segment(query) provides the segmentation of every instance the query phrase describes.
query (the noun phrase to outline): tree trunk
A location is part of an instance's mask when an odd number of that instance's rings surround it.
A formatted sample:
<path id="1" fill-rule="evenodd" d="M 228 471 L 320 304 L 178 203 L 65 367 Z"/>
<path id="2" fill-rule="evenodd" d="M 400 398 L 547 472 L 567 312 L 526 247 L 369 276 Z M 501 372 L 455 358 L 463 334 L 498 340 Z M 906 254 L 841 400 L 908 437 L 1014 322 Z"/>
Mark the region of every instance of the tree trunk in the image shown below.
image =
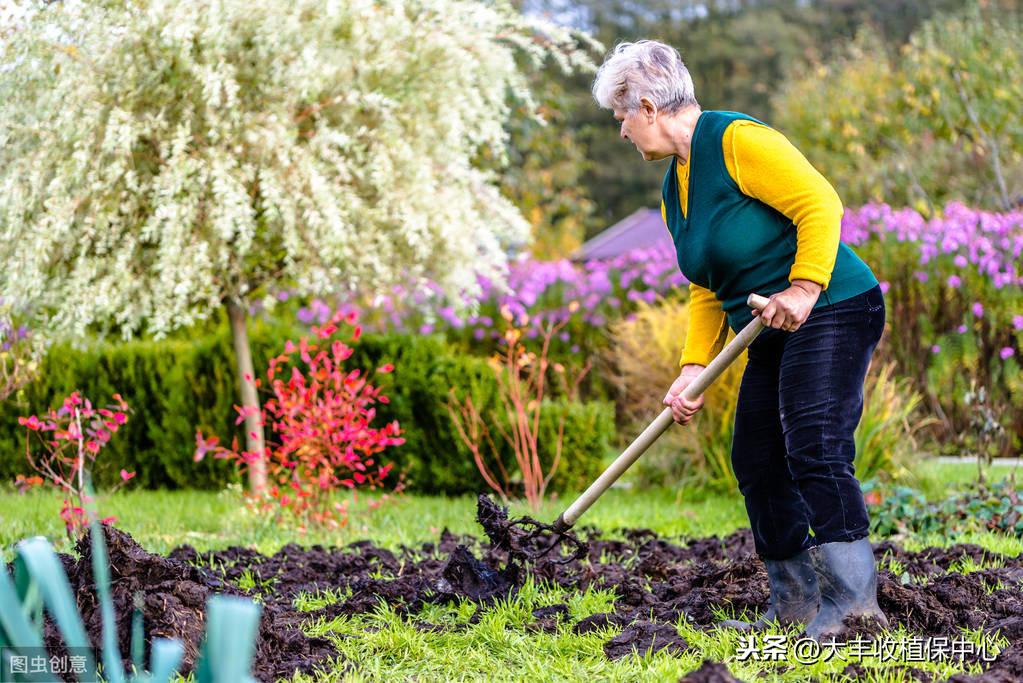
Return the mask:
<path id="1" fill-rule="evenodd" d="M 264 437 L 261 410 L 256 389 L 251 351 L 245 321 L 246 313 L 242 303 L 235 299 L 229 297 L 227 304 L 237 364 L 242 408 L 248 408 L 245 420 L 246 444 L 246 451 L 260 454 L 259 458 L 250 464 L 248 469 L 250 487 L 253 493 L 261 493 L 266 490 L 267 481 L 266 464 L 264 456 Z"/>

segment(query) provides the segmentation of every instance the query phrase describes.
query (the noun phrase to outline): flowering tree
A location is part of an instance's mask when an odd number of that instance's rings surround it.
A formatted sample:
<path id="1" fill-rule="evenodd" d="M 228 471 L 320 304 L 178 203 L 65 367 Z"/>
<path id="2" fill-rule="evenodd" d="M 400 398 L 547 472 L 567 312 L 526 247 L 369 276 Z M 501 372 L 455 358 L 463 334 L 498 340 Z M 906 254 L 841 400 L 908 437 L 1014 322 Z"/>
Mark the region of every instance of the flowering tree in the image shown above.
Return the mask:
<path id="1" fill-rule="evenodd" d="M 274 303 L 267 287 L 285 283 L 304 295 L 384 285 L 399 277 L 432 278 L 456 297 L 478 295 L 478 274 L 501 281 L 508 247 L 527 240 L 529 224 L 498 191 L 495 172 L 474 164 L 474 159 L 505 159 L 506 124 L 512 111 L 536 111 L 521 64 L 537 66 L 551 57 L 565 70 L 593 67 L 572 33 L 515 13 L 508 4 L 464 0 L 231 0 L 158 3 L 70 0 L 39 8 L 0 45 L 0 235 L 0 287 L 15 306 L 32 306 L 35 329 L 81 337 L 88 330 L 160 336 L 227 306 L 235 340 L 243 405 L 252 409 L 246 425 L 249 452 L 264 451 L 245 318 L 252 302 Z M 254 466 L 252 484 L 261 489 L 266 473 Z"/>

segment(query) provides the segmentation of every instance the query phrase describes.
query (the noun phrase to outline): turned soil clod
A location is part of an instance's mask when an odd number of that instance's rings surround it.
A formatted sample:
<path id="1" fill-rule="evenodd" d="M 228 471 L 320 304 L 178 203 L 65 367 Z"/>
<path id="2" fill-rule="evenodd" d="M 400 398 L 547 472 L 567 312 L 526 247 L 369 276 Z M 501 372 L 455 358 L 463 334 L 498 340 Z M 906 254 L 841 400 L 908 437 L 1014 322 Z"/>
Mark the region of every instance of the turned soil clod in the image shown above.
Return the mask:
<path id="1" fill-rule="evenodd" d="M 496 549 L 507 552 L 510 559 L 525 562 L 534 562 L 544 559 L 556 549 L 561 549 L 566 544 L 572 548 L 570 554 L 560 553 L 560 559 L 548 560 L 556 564 L 567 564 L 585 557 L 588 549 L 586 544 L 571 533 L 556 530 L 553 526 L 527 516 L 509 519 L 507 509 L 499 505 L 488 496 L 479 494 L 477 504 L 477 520 Z"/>

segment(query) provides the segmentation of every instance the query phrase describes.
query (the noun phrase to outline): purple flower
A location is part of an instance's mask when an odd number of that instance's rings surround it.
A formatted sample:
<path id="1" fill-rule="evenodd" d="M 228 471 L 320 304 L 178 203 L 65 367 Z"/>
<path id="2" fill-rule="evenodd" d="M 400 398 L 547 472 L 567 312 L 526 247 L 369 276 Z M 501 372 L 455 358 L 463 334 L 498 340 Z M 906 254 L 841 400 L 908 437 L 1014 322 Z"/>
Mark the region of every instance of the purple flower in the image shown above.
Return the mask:
<path id="1" fill-rule="evenodd" d="M 965 268 L 968 263 L 966 257 L 959 253 L 954 259 L 954 263 L 956 267 L 961 268 Z"/>
<path id="2" fill-rule="evenodd" d="M 931 352 L 934 354 L 938 354 L 941 350 L 941 346 L 937 344 L 935 344 L 931 346 Z"/>
<path id="3" fill-rule="evenodd" d="M 1003 347 L 999 353 L 1001 359 L 1005 360 L 1013 356 L 1016 353 L 1012 347 Z"/>
<path id="4" fill-rule="evenodd" d="M 1013 328 L 1016 330 L 1023 330 L 1023 315 L 1015 315 L 1012 320 Z"/>
<path id="5" fill-rule="evenodd" d="M 914 271 L 914 275 L 919 282 L 923 283 L 927 282 L 929 278 L 928 273 L 921 271 Z"/>
<path id="6" fill-rule="evenodd" d="M 483 328 L 476 328 L 473 333 L 474 340 L 480 341 L 484 339 L 486 332 Z"/>
<path id="7" fill-rule="evenodd" d="M 967 326 L 964 324 L 960 324 L 962 325 L 958 326 L 957 331 L 960 334 L 965 334 L 967 330 Z"/>
<path id="8" fill-rule="evenodd" d="M 984 312 L 983 305 L 979 302 L 975 302 L 972 306 L 972 311 L 973 315 L 979 318 L 983 316 Z"/>
<path id="9" fill-rule="evenodd" d="M 882 294 L 887 293 L 889 289 L 890 285 L 887 281 L 883 281 L 879 283 Z"/>
<path id="10" fill-rule="evenodd" d="M 961 279 L 956 275 L 950 275 L 947 280 L 947 285 L 951 288 L 956 289 L 961 286 Z"/>
<path id="11" fill-rule="evenodd" d="M 419 329 L 419 335 L 430 335 L 433 331 L 433 326 L 430 324 L 422 324 Z"/>

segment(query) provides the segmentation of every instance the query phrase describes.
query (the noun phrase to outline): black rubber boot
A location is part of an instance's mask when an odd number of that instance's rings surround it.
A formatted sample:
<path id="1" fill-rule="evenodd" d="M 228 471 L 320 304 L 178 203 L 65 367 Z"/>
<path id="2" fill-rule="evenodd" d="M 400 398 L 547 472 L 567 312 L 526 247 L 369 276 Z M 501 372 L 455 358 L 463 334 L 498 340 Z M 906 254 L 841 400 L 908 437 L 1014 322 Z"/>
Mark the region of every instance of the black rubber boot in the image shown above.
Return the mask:
<path id="1" fill-rule="evenodd" d="M 764 560 L 768 575 L 770 590 L 770 607 L 758 620 L 752 623 L 736 620 L 726 620 L 719 623 L 720 627 L 759 631 L 775 625 L 787 626 L 794 623 L 807 624 L 814 619 L 818 609 L 819 595 L 817 576 L 809 553 L 805 550 L 795 556 L 786 560 Z"/>
<path id="2" fill-rule="evenodd" d="M 848 617 L 876 620 L 878 626 L 885 629 L 889 622 L 877 604 L 877 569 L 871 545 L 867 537 L 856 541 L 824 543 L 811 549 L 810 553 L 818 574 L 821 596 L 820 609 L 816 617 L 805 628 L 806 635 L 817 641 L 845 638 L 847 630 L 844 620 Z"/>

